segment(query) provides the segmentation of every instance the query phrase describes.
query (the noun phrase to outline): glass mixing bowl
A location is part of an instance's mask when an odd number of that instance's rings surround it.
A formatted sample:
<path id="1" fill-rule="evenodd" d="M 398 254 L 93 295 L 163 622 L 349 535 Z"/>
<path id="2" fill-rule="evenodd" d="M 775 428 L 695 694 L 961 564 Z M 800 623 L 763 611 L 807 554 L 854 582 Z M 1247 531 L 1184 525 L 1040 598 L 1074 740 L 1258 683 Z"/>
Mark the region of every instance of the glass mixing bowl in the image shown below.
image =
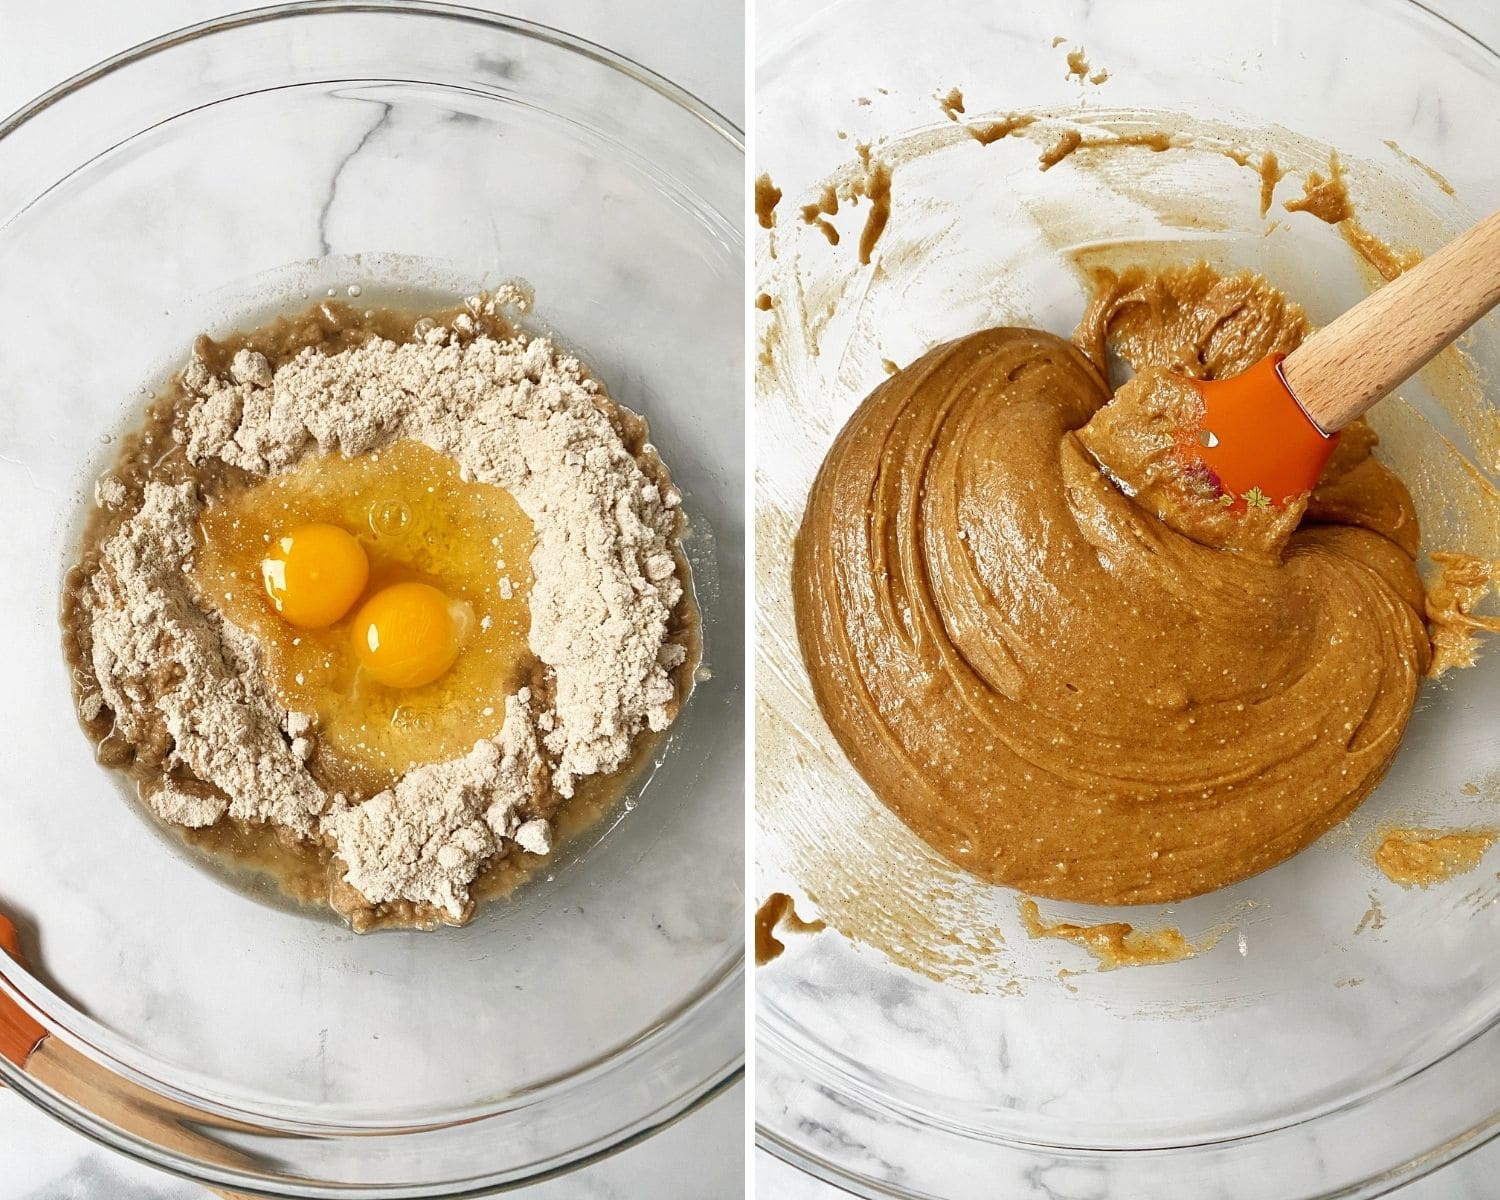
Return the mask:
<path id="1" fill-rule="evenodd" d="M 148 43 L 64 84 L 0 125 L 0 473 L 10 531 L 0 601 L 9 648 L 0 699 L 11 781 L 0 801 L 0 906 L 21 928 L 31 970 L 0 956 L 0 988 L 83 1061 L 94 1091 L 55 1087 L 0 1060 L 0 1079 L 75 1128 L 144 1161 L 236 1192 L 296 1196 L 450 1196 L 536 1180 L 648 1135 L 732 1081 L 743 1064 L 743 151 L 739 131 L 690 95 L 612 52 L 544 28 L 451 6 L 300 4 L 229 17 Z M 255 902 L 203 871 L 156 832 L 76 728 L 57 627 L 59 593 L 97 473 L 200 330 L 223 331 L 337 291 L 419 307 L 514 277 L 535 287 L 537 322 L 586 359 L 620 402 L 644 414 L 684 496 L 708 668 L 650 771 L 600 827 L 559 852 L 550 870 L 460 930 L 356 936 L 334 922 Z"/>
<path id="2" fill-rule="evenodd" d="M 792 623 L 786 564 L 808 488 L 835 432 L 888 369 L 947 339 L 990 325 L 1025 324 L 1069 334 L 1084 308 L 1083 267 L 1126 261 L 1195 258 L 1261 270 L 1324 322 L 1369 291 L 1374 275 L 1331 225 L 1281 207 L 1337 147 L 1361 221 L 1376 236 L 1429 251 L 1500 203 L 1500 59 L 1419 5 L 1397 0 L 1183 6 L 1166 0 L 912 7 L 897 0 L 848 0 L 816 6 L 766 0 L 757 73 L 757 164 L 784 192 L 774 230 L 757 231 L 759 285 L 772 302 L 757 318 L 757 897 L 790 890 L 831 932 L 790 938 L 786 954 L 757 972 L 757 1124 L 765 1148 L 863 1195 L 1273 1200 L 1376 1194 L 1470 1149 L 1500 1128 L 1499 849 L 1468 874 L 1426 890 L 1402 890 L 1374 869 L 1371 846 L 1382 825 L 1493 827 L 1500 823 L 1500 649 L 1425 685 L 1402 749 L 1382 786 L 1349 821 L 1290 862 L 1240 885 L 1174 906 L 1112 909 L 1042 902 L 1048 919 L 1176 927 L 1209 949 L 1182 963 L 1101 972 L 1080 946 L 1026 936 L 1012 891 L 979 883 L 936 856 L 876 801 L 840 753 L 811 698 Z M 1500 370 L 1500 330 L 1493 316 L 1372 416 L 1419 509 L 1427 547 L 1500 559 L 1500 420 L 1489 384 Z M 854 253 L 871 206 L 862 199 L 833 216 L 840 244 L 798 218 L 828 182 L 860 183 L 859 145 L 892 169 L 890 219 L 867 266 Z M 1094 140 L 1166 129 L 1179 145 L 1081 151 L 1043 173 L 1038 156 L 1068 129 Z M 1257 168 L 1270 148 L 1288 172 L 1263 218 Z M 978 139 L 1010 111 L 1036 118 L 1013 137 Z M 1065 55 L 1080 49 L 1100 83 L 1069 73 Z M 952 121 L 939 104 L 957 86 L 965 110 Z"/>

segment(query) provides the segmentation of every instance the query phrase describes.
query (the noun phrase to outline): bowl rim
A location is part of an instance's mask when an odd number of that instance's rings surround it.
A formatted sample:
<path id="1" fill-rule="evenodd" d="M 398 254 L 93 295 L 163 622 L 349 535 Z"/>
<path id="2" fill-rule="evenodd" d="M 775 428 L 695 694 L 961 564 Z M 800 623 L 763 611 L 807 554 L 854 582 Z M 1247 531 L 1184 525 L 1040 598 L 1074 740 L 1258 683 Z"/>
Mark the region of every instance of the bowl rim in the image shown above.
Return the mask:
<path id="1" fill-rule="evenodd" d="M 567 1151 L 520 1175 L 467 1179 L 456 1185 L 374 1185 L 319 1184 L 299 1178 L 296 1192 L 233 1169 L 199 1164 L 116 1126 L 0 1057 L 0 1083 L 88 1140 L 143 1164 L 193 1182 L 259 1196 L 421 1196 L 457 1200 L 509 1191 L 565 1175 L 649 1139 L 735 1086 L 746 1076 L 744 1024 L 731 1023 L 740 1034 L 738 1051 L 696 1083 L 658 1101 L 654 1109 L 604 1136 L 583 1152 Z M 289 20 L 334 15 L 406 16 L 469 24 L 519 37 L 586 59 L 650 90 L 705 126 L 743 160 L 746 142 L 743 129 L 697 95 L 636 60 L 593 41 L 540 22 L 439 0 L 291 0 L 283 3 L 239 10 L 176 28 L 122 50 L 61 81 L 0 120 L 0 142 L 55 105 L 114 73 L 181 46 L 240 29 Z M 114 1075 L 138 1081 L 145 1077 L 88 1036 L 95 1023 L 23 966 L 0 953 L 0 999 L 12 1001 L 64 1044 L 87 1047 L 86 1055 Z M 646 1050 L 708 1009 L 741 1006 L 746 982 L 744 954 L 631 1041 L 613 1047 L 584 1066 L 585 1077 L 608 1076 L 619 1068 L 635 1068 Z M 317 1135 L 366 1137 L 376 1131 L 364 1126 L 318 1125 Z M 525 1092 L 509 1096 L 507 1107 L 520 1095 L 543 1095 L 560 1081 L 551 1077 Z M 155 1097 L 172 1100 L 177 1089 L 169 1084 L 149 1089 Z M 48 1016 L 35 997 L 63 1008 L 63 1019 Z M 207 1111 L 231 1112 L 215 1102 L 187 1097 Z M 473 1113 L 459 1116 L 458 1124 L 474 1124 Z M 266 1124 L 271 1131 L 287 1125 L 274 1119 Z"/>
<path id="2" fill-rule="evenodd" d="M 1 140 L 38 114 L 86 86 L 125 67 L 181 45 L 215 34 L 289 18 L 307 17 L 330 13 L 402 13 L 455 20 L 517 33 L 588 58 L 642 84 L 694 116 L 743 153 L 745 148 L 744 130 L 693 93 L 636 60 L 597 43 L 546 24 L 443 0 L 289 0 L 283 3 L 240 10 L 181 27 L 129 47 L 57 83 L 0 120 Z"/>
<path id="3" fill-rule="evenodd" d="M 1430 1078 L 1462 1052 L 1482 1043 L 1500 1045 L 1499 1015 L 1479 1025 L 1457 1046 L 1376 1091 L 1353 1097 L 1312 1116 L 1252 1133 L 1175 1146 L 1092 1146 L 996 1137 L 983 1142 L 991 1151 L 1058 1156 L 1056 1160 L 1108 1165 L 1111 1159 L 1124 1163 L 1164 1152 L 1207 1150 L 1248 1143 L 1317 1122 L 1322 1118 L 1350 1115 L 1423 1076 Z M 755 1148 L 801 1173 L 848 1194 L 871 1200 L 915 1200 L 931 1196 L 931 1176 L 898 1180 L 863 1171 L 812 1143 L 789 1136 L 786 1126 L 773 1125 L 757 1108 L 752 1127 Z M 1469 1128 L 1429 1151 L 1347 1184 L 1341 1183 L 1305 1195 L 1305 1200 L 1373 1200 L 1424 1178 L 1500 1138 L 1500 1111 L 1476 1114 Z M 1500 83 L 1500 43 L 1492 44 L 1425 0 L 1368 0 L 1373 9 L 1438 27 L 1443 35 L 1479 55 Z M 791 1056 L 777 1044 L 778 1034 L 758 1002 L 753 1020 L 757 1071 L 791 1080 L 808 1080 L 814 1054 Z M 824 0 L 799 23 L 772 37 L 756 37 L 755 74 L 798 48 L 815 22 L 827 19 L 831 12 L 854 8 L 859 0 Z M 909 1121 L 913 1115 L 884 1095 L 833 1090 L 843 1079 L 835 1080 L 836 1067 L 818 1074 L 813 1085 L 830 1099 L 878 1119 Z M 959 1152 L 976 1143 L 950 1129 L 925 1126 L 920 1134 L 954 1142 L 936 1141 L 928 1147 L 935 1157 L 946 1151 Z"/>

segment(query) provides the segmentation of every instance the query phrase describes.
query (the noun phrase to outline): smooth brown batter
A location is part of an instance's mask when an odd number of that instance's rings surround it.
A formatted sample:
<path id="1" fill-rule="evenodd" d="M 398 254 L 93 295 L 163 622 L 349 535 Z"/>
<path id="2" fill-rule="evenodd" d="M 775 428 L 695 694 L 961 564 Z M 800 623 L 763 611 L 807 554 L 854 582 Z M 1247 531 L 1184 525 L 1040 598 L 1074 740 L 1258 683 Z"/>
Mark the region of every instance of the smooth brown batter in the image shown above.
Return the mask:
<path id="1" fill-rule="evenodd" d="M 890 216 L 892 171 L 888 163 L 872 157 L 869 146 L 860 146 L 858 150 L 865 171 L 864 178 L 855 185 L 855 194 L 866 196 L 871 204 L 861 234 L 859 246 L 859 262 L 866 265 L 871 262 L 874 248 L 885 228 Z"/>
<path id="2" fill-rule="evenodd" d="M 801 206 L 801 216 L 804 223 L 817 226 L 831 245 L 838 246 L 840 238 L 837 228 L 826 218 L 837 214 L 839 210 L 839 201 L 836 190 L 832 185 L 827 185 L 815 203 Z"/>
<path id="3" fill-rule="evenodd" d="M 1404 150 L 1395 140 L 1385 139 L 1384 144 L 1399 157 L 1423 172 L 1446 194 L 1452 196 L 1456 194 L 1454 187 L 1448 179 L 1428 164 Z"/>
<path id="4" fill-rule="evenodd" d="M 1035 123 L 1037 117 L 1027 114 L 1017 114 L 1011 113 L 1002 120 L 966 125 L 968 133 L 983 145 L 989 145 L 1017 133 Z"/>
<path id="5" fill-rule="evenodd" d="M 1439 551 L 1429 555 L 1437 570 L 1426 594 L 1426 613 L 1431 632 L 1434 656 L 1428 673 L 1436 675 L 1448 669 L 1469 667 L 1475 663 L 1479 648 L 1479 634 L 1484 633 L 1500 635 L 1500 618 L 1478 614 L 1474 610 L 1500 582 L 1500 562 L 1465 554 Z"/>
<path id="6" fill-rule="evenodd" d="M 1103 69 L 1092 71 L 1084 51 L 1081 47 L 1067 53 L 1066 58 L 1068 68 L 1065 78 L 1070 80 L 1075 78 L 1080 82 L 1086 81 L 1097 86 L 1107 81 L 1110 73 Z"/>
<path id="7" fill-rule="evenodd" d="M 1386 829 L 1375 855 L 1376 866 L 1392 881 L 1406 887 L 1426 887 L 1448 880 L 1475 868 L 1499 835 L 1493 830 L 1402 829 Z"/>
<path id="8" fill-rule="evenodd" d="M 1233 369 L 1267 342 L 1300 338 L 1300 313 L 1267 286 L 1243 288 L 1227 314 L 1209 299 L 1220 277 L 1200 268 L 1175 278 L 1101 279 L 1101 300 L 1079 331 L 1079 346 L 1033 329 L 989 329 L 937 347 L 874 390 L 837 437 L 813 486 L 797 540 L 792 579 L 799 637 L 817 701 L 845 752 L 879 797 L 931 846 L 976 875 L 1045 897 L 1110 904 L 1171 901 L 1222 887 L 1285 860 L 1349 813 L 1380 779 L 1395 752 L 1429 658 L 1412 507 L 1400 480 L 1369 457 L 1373 433 L 1348 438 L 1281 552 L 1216 550 L 1166 526 L 1102 475 L 1076 434 L 1110 398 L 1102 354 L 1114 348 L 1142 368 L 1196 360 L 1204 377 Z"/>
<path id="9" fill-rule="evenodd" d="M 1067 922 L 1045 922 L 1034 900 L 1026 899 L 1021 901 L 1019 910 L 1023 926 L 1031 938 L 1052 938 L 1071 941 L 1083 947 L 1107 970 L 1129 966 L 1155 965 L 1184 960 L 1194 956 L 1198 948 L 1188 942 L 1179 930 L 1170 927 L 1151 931 L 1138 930 L 1127 922 L 1112 922 L 1085 926 Z"/>
<path id="10" fill-rule="evenodd" d="M 1328 175 L 1313 171 L 1304 179 L 1304 196 L 1286 201 L 1283 207 L 1289 212 L 1306 212 L 1329 224 L 1337 226 L 1346 242 L 1387 281 L 1393 280 L 1420 260 L 1421 254 L 1415 249 L 1396 249 L 1368 230 L 1358 219 L 1355 207 L 1348 192 L 1342 162 L 1334 152 L 1330 157 Z"/>
<path id="11" fill-rule="evenodd" d="M 763 173 L 755 180 L 754 191 L 754 205 L 759 225 L 765 229 L 772 229 L 776 224 L 775 210 L 782 197 L 782 191 L 774 185 L 768 173 Z"/>
<path id="12" fill-rule="evenodd" d="M 965 113 L 965 105 L 962 91 L 955 86 L 945 95 L 939 95 L 937 99 L 940 107 L 949 120 L 957 121 L 961 115 Z"/>
<path id="13" fill-rule="evenodd" d="M 1279 554 L 1305 512 L 1302 499 L 1280 508 L 1251 491 L 1228 509 L 1217 479 L 1203 469 L 1182 441 L 1200 425 L 1205 410 L 1199 391 L 1187 380 L 1238 375 L 1270 354 L 1291 352 L 1309 331 L 1303 310 L 1249 271 L 1224 277 L 1204 264 L 1149 273 L 1139 269 L 1094 274 L 1095 297 L 1074 337 L 1095 362 L 1104 362 L 1110 349 L 1138 371 L 1078 434 L 1083 445 L 1142 505 L 1198 542 L 1212 546 Z M 1377 440 L 1368 424 L 1360 420 L 1345 430 L 1316 495 L 1307 500 L 1325 520 L 1349 509 L 1414 553 L 1417 542 L 1415 516 L 1404 490 L 1389 488 L 1389 473 L 1369 456 Z"/>
<path id="14" fill-rule="evenodd" d="M 1039 159 L 1040 169 L 1045 172 L 1075 151 L 1083 144 L 1082 134 L 1076 130 L 1065 130 L 1049 148 L 1045 149 Z"/>
<path id="15" fill-rule="evenodd" d="M 757 966 L 765 965 L 780 956 L 785 951 L 785 943 L 775 935 L 778 928 L 795 933 L 817 933 L 827 928 L 825 922 L 820 919 L 806 920 L 796 913 L 794 898 L 784 892 L 773 892 L 757 910 L 755 918 L 755 959 Z"/>
<path id="16" fill-rule="evenodd" d="M 1160 153 L 1172 148 L 1175 143 L 1172 135 L 1164 131 L 1151 131 L 1139 133 L 1116 134 L 1086 139 L 1078 129 L 1070 129 L 1062 132 L 1051 146 L 1045 149 L 1039 158 L 1039 169 L 1045 172 L 1077 151 L 1132 146 L 1145 148 Z"/>

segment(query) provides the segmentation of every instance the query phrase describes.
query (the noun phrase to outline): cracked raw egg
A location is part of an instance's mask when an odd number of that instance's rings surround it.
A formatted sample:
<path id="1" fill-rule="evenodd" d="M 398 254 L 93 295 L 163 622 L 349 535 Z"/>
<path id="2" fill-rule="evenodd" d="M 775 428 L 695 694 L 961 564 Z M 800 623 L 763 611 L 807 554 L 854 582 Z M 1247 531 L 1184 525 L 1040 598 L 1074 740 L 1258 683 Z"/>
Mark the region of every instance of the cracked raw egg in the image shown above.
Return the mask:
<path id="1" fill-rule="evenodd" d="M 409 440 L 361 456 L 309 454 L 291 470 L 263 480 L 234 481 L 210 496 L 201 519 L 201 547 L 191 570 L 198 595 L 256 641 L 262 674 L 284 708 L 315 717 L 310 767 L 329 790 L 364 796 L 388 786 L 413 765 L 458 757 L 501 730 L 507 696 L 532 681 L 535 661 L 528 644 L 533 526 L 512 495 L 493 484 L 464 479 L 452 458 Z"/>
<path id="2" fill-rule="evenodd" d="M 452 600 L 436 587 L 422 582 L 405 582 L 384 588 L 365 602 L 354 618 L 351 634 L 355 654 L 363 669 L 380 683 L 396 688 L 414 688 L 433 682 L 451 667 L 474 620 L 465 603 Z"/>
<path id="3" fill-rule="evenodd" d="M 364 591 L 370 573 L 367 554 L 353 535 L 338 526 L 322 522 L 301 525 L 276 538 L 261 564 L 262 579 L 267 594 L 277 612 L 292 625 L 307 629 L 323 629 L 339 621 L 353 606 Z"/>

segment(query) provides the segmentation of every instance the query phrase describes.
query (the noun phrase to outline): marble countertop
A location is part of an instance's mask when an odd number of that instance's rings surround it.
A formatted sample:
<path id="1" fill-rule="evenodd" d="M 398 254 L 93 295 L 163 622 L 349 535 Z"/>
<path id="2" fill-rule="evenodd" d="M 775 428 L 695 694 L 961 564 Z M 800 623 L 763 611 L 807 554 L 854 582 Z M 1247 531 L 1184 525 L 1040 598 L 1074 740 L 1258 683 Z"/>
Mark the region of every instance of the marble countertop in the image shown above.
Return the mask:
<path id="1" fill-rule="evenodd" d="M 1488 1146 L 1422 1180 L 1391 1193 L 1390 1200 L 1492 1200 L 1497 1195 L 1495 1177 L 1500 1167 L 1500 1142 L 1491 1142 Z M 849 1195 L 843 1190 L 817 1180 L 763 1151 L 758 1151 L 755 1158 L 755 1195 L 758 1200 L 831 1200 Z M 1049 1191 L 1036 1193 L 1042 1200 L 1084 1200 L 1078 1192 Z M 1091 1190 L 1085 1194 L 1092 1200 L 1100 1194 Z M 1123 1196 L 1118 1200 L 1134 1200 Z"/>
<path id="2" fill-rule="evenodd" d="M 665 0 L 653 4 L 599 0 L 463 0 L 467 3 L 547 23 L 616 49 L 685 86 L 739 125 L 744 124 L 744 27 L 742 7 L 734 4 L 703 6 L 692 0 Z M 9 113 L 58 81 L 110 55 L 160 33 L 255 4 L 256 0 L 140 0 L 123 6 L 91 0 L 62 0 L 46 5 L 0 0 L 0 113 Z M 715 1200 L 743 1194 L 745 1090 L 741 1084 L 655 1138 L 596 1165 L 523 1193 L 539 1200 L 616 1200 L 634 1197 L 691 1197 Z M 210 1193 L 96 1146 L 0 1088 L 0 1200 L 205 1200 Z"/>

